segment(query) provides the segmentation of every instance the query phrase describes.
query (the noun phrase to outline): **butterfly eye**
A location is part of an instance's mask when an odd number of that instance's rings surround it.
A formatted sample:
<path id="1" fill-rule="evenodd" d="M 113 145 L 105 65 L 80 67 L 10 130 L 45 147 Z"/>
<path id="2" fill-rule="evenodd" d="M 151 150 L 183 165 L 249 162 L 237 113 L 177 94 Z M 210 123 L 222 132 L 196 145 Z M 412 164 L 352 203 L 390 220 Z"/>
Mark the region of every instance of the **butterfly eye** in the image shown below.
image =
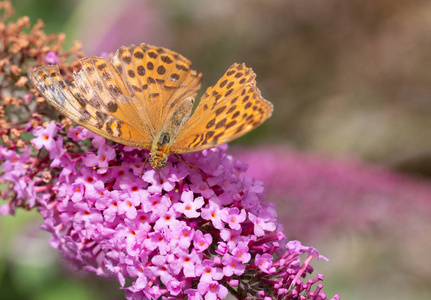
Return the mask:
<path id="1" fill-rule="evenodd" d="M 170 135 L 167 133 L 163 133 L 160 138 L 159 142 L 158 143 L 159 146 L 162 146 L 169 143 L 170 141 Z"/>

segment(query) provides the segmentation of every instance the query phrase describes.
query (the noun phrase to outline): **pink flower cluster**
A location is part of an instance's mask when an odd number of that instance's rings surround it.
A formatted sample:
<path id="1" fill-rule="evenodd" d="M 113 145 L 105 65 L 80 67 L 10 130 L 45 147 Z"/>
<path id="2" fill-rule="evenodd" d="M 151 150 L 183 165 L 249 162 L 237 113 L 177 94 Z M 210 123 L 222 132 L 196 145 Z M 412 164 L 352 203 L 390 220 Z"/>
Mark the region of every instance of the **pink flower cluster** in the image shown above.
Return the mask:
<path id="1" fill-rule="evenodd" d="M 115 277 L 125 290 L 127 299 L 175 299 L 179 298 L 198 299 L 224 299 L 229 292 L 242 300 L 248 293 L 259 299 L 327 299 L 320 284 L 312 286 L 323 279 L 323 274 L 304 282 L 299 279 L 314 270 L 309 264 L 312 258 L 323 258 L 314 248 L 302 246 L 299 241 L 286 241 L 281 231 L 273 205 L 263 201 L 263 186 L 261 182 L 241 175 L 248 167 L 225 153 L 226 146 L 184 155 L 181 160 L 171 155 L 167 166 L 158 172 L 143 164 L 149 152 L 117 144 L 109 145 L 105 139 L 80 127 L 72 128 L 65 137 L 60 135 L 61 125 L 51 122 L 46 128 L 40 127 L 31 130 L 35 137 L 32 142 L 35 148 L 49 153 L 46 159 L 40 160 L 29 154 L 29 148 L 22 154 L 0 147 L 0 159 L 4 160 L 2 180 L 12 183 L 14 195 L 9 203 L 1 208 L 3 215 L 26 202 L 30 208 L 37 205 L 44 219 L 43 229 L 52 233 L 50 244 L 61 251 L 64 256 L 78 267 L 102 276 Z M 88 139 L 92 145 L 87 153 L 68 151 L 73 143 L 83 143 Z M 302 264 L 299 256 L 304 253 L 308 255 Z M 44 174 L 43 170 L 49 170 L 50 176 Z"/>
<path id="2" fill-rule="evenodd" d="M 143 165 L 149 152 L 115 144 L 109 144 L 105 139 L 79 127 L 67 131 L 71 126 L 71 120 L 63 119 L 61 124 L 42 122 L 55 119 L 57 114 L 29 84 L 27 72 L 40 65 L 58 63 L 66 79 L 81 67 L 78 58 L 83 56 L 79 43 L 75 43 L 74 48 L 66 52 L 60 50 L 65 36 L 61 34 L 47 36 L 41 29 L 44 24 L 40 21 L 29 31 L 29 17 L 24 17 L 0 27 L 6 53 L 0 67 L 3 75 L 0 115 L 0 182 L 2 186 L 0 197 L 8 202 L 0 207 L 0 215 L 14 214 L 17 208 L 28 210 L 38 209 L 44 218 L 43 228 L 52 234 L 50 243 L 78 267 L 103 276 L 116 278 L 130 299 L 223 299 L 229 293 L 240 300 L 250 296 L 256 299 L 328 299 L 322 290 L 323 274 L 304 282 L 300 280 L 313 270 L 310 265 L 312 259 L 321 257 L 314 248 L 302 246 L 300 242 L 285 240 L 272 205 L 263 202 L 263 187 L 261 183 L 243 175 L 246 165 L 225 154 L 224 147 L 181 156 L 181 160 L 171 156 L 167 166 L 159 173 Z M 13 9 L 10 2 L 0 2 L 3 13 L 3 21 L 12 15 Z M 307 257 L 301 262 L 300 254 Z"/>

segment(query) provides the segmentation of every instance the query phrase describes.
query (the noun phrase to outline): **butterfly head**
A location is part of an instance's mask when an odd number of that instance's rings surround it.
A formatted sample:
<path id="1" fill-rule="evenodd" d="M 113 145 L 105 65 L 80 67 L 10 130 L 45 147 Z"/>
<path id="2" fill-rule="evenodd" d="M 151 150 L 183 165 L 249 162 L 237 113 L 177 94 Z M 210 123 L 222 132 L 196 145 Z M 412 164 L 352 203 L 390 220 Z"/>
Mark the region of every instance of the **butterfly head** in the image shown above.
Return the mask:
<path id="1" fill-rule="evenodd" d="M 157 151 L 158 152 L 152 152 L 150 155 L 149 161 L 152 168 L 156 170 L 158 170 L 166 166 L 168 157 L 169 155 L 165 153 Z"/>

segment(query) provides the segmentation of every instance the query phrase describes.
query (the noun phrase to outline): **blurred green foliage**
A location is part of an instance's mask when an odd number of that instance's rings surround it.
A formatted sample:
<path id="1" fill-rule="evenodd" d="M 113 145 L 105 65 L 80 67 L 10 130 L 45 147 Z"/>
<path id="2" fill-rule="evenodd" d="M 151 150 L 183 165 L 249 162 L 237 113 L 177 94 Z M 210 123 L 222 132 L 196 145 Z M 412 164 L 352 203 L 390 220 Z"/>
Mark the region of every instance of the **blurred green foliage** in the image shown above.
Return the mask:
<path id="1" fill-rule="evenodd" d="M 12 3 L 15 9 L 15 16 L 11 19 L 16 19 L 23 16 L 28 16 L 31 22 L 34 23 L 41 18 L 46 26 L 45 31 L 49 34 L 53 33 L 64 32 L 68 20 L 73 12 L 79 1 L 67 1 L 45 0 L 11 0 Z M 69 48 L 72 41 L 68 40 L 65 48 Z"/>
<path id="2" fill-rule="evenodd" d="M 118 284 L 95 276 L 76 272 L 65 266 L 57 251 L 48 245 L 49 234 L 39 229 L 42 222 L 41 217 L 36 211 L 30 212 L 18 211 L 15 216 L 0 217 L 0 299 L 5 300 L 46 300 L 55 299 L 76 300 L 121 299 L 125 293 L 118 289 Z"/>

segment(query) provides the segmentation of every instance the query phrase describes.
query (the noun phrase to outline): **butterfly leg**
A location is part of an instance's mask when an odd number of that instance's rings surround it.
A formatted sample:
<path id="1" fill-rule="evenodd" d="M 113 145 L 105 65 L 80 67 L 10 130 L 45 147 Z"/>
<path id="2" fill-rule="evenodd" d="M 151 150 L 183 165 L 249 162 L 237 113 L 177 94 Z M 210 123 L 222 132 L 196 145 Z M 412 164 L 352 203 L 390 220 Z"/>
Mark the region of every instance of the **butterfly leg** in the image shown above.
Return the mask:
<path id="1" fill-rule="evenodd" d="M 162 169 L 158 169 L 160 170 L 156 170 L 158 171 L 159 179 L 159 183 L 162 184 L 163 182 L 162 177 L 161 179 L 160 172 L 162 173 L 162 174 L 166 179 L 168 182 L 168 177 L 166 175 L 163 171 Z"/>
<path id="2" fill-rule="evenodd" d="M 150 155 L 149 153 L 148 153 L 144 161 L 144 163 L 141 173 L 141 177 L 143 176 L 145 169 L 146 166 L 148 162 Z"/>
<path id="3" fill-rule="evenodd" d="M 180 161 L 183 162 L 192 168 L 196 169 L 201 175 L 203 179 L 206 183 L 208 187 L 208 188 L 212 188 L 211 187 L 208 182 L 206 177 L 199 168 L 198 168 L 192 164 L 186 161 L 181 158 L 176 154 L 173 155 Z"/>

